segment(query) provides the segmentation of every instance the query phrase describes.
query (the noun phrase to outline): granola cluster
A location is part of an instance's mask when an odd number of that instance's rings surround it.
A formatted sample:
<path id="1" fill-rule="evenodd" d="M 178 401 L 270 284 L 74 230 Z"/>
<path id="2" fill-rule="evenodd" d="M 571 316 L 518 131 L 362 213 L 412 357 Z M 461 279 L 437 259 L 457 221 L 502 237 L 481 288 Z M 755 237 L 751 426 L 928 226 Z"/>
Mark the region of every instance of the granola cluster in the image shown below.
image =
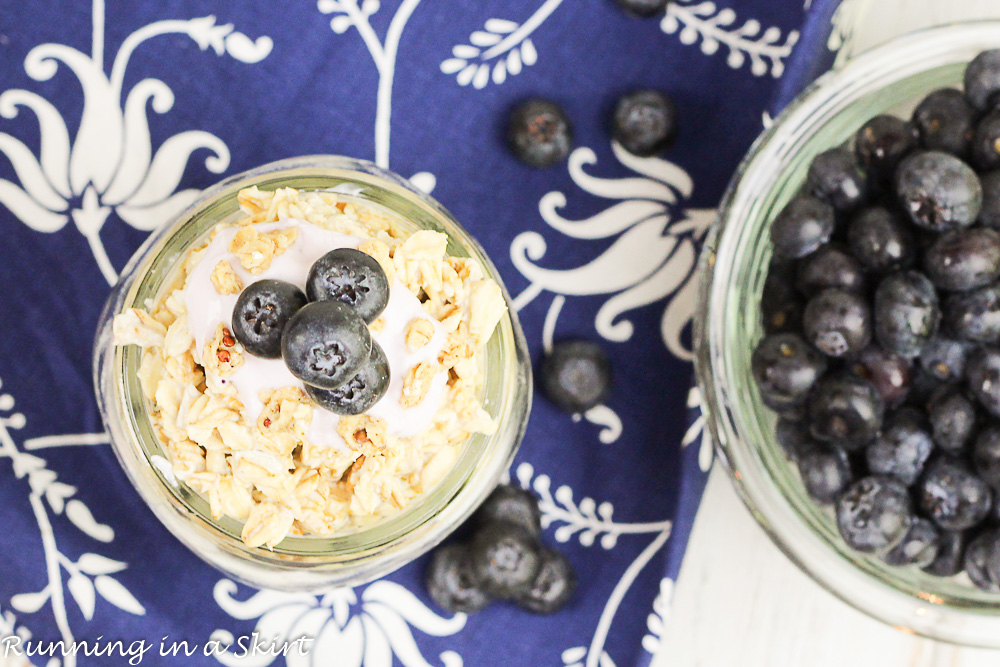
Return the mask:
<path id="1" fill-rule="evenodd" d="M 249 356 L 223 321 L 199 350 L 189 327 L 184 295 L 189 277 L 205 254 L 205 245 L 189 251 L 172 286 L 148 309 L 131 309 L 114 318 L 115 343 L 143 347 L 139 381 L 150 406 L 150 418 L 178 479 L 207 498 L 214 519 L 228 516 L 244 522 L 242 538 L 250 546 L 273 546 L 289 535 L 328 536 L 402 509 L 436 484 L 451 469 L 470 433 L 490 433 L 496 425 L 478 400 L 484 379 L 480 352 L 507 308 L 498 285 L 484 275 L 476 261 L 447 255 L 447 236 L 430 230 L 408 233 L 396 220 L 379 210 L 329 192 L 300 192 L 290 188 L 267 192 L 252 188 L 240 192 L 238 200 L 245 217 L 233 224 L 238 228 L 227 248 L 229 256 L 211 267 L 210 286 L 219 295 L 237 295 L 245 285 L 236 268 L 255 275 L 267 270 L 273 260 L 294 246 L 299 236 L 295 227 L 258 229 L 257 225 L 292 220 L 360 238 L 359 249 L 377 260 L 395 289 L 407 289 L 420 299 L 425 314 L 437 322 L 445 337 L 440 353 L 416 364 L 404 374 L 400 407 L 415 407 L 428 397 L 436 378 L 447 379 L 443 397 L 427 429 L 406 437 L 395 434 L 384 419 L 368 414 L 337 417 L 335 428 L 344 446 L 319 445 L 307 434 L 320 409 L 298 385 L 280 386 L 261 390 L 255 400 L 259 414 L 254 415 L 232 380 Z M 438 326 L 419 316 L 412 320 L 401 335 L 406 349 L 413 353 L 430 345 Z M 374 333 L 386 325 L 382 316 L 370 325 Z"/>

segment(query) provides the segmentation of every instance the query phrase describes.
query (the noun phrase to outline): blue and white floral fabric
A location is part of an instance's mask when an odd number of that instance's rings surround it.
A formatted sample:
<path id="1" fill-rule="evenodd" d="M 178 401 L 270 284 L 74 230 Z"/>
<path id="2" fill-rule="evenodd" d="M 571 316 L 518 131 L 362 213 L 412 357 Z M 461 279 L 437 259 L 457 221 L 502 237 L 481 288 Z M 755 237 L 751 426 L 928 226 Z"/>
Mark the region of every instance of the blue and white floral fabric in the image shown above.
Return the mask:
<path id="1" fill-rule="evenodd" d="M 690 323 L 696 295 L 695 259 L 729 175 L 774 108 L 811 75 L 812 56 L 825 50 L 833 2 L 793 0 L 674 0 L 661 19 L 630 19 L 609 0 L 292 0 L 280 2 L 78 0 L 44 3 L 6 2 L 0 22 L 0 397 L 0 654 L 22 641 L 80 643 L 78 655 L 34 656 L 35 665 L 404 665 L 535 665 L 604 667 L 648 664 L 667 620 L 672 588 L 712 454 L 692 383 Z M 228 580 L 179 545 L 139 500 L 108 447 L 89 381 L 92 332 L 108 288 L 139 243 L 210 184 L 227 175 L 284 157 L 319 152 L 366 158 L 406 176 L 449 208 L 487 248 L 509 286 L 535 359 L 559 337 L 599 339 L 614 360 L 615 388 L 607 403 L 573 419 L 539 398 L 510 478 L 540 495 L 546 540 L 563 548 L 581 575 L 578 596 L 561 614 L 540 618 L 501 604 L 472 616 L 446 614 L 427 597 L 421 585 L 422 560 L 372 584 L 318 596 L 253 590 Z M 506 109 L 530 94 L 553 97 L 574 119 L 578 145 L 565 164 L 540 172 L 516 162 L 501 141 Z M 668 90 L 681 110 L 678 144 L 664 158 L 635 158 L 610 143 L 605 120 L 616 96 L 637 86 Z M 256 630 L 261 638 L 313 638 L 284 657 L 241 650 Z M 817 42 L 807 47 L 798 39 L 812 20 Z"/>

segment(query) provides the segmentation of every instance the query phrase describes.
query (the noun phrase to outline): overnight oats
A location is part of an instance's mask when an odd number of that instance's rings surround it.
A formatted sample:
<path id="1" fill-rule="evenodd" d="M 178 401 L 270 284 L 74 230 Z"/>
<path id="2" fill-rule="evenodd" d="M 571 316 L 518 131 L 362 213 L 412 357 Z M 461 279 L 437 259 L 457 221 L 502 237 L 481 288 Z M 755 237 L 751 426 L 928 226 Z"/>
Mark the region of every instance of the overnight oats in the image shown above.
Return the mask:
<path id="1" fill-rule="evenodd" d="M 121 311 L 113 319 L 113 344 L 141 346 L 137 375 L 153 430 L 164 454 L 150 461 L 171 484 L 183 483 L 207 501 L 213 520 L 228 517 L 242 523 L 241 538 L 247 547 L 273 547 L 289 536 L 326 537 L 350 533 L 407 508 L 434 487 L 453 468 L 472 434 L 493 435 L 499 424 L 483 407 L 484 349 L 507 310 L 503 291 L 474 258 L 449 255 L 447 234 L 430 229 L 412 229 L 390 211 L 343 193 L 282 188 L 266 190 L 255 187 L 240 189 L 237 199 L 242 214 L 216 225 L 207 239 L 187 250 L 157 298 Z"/>

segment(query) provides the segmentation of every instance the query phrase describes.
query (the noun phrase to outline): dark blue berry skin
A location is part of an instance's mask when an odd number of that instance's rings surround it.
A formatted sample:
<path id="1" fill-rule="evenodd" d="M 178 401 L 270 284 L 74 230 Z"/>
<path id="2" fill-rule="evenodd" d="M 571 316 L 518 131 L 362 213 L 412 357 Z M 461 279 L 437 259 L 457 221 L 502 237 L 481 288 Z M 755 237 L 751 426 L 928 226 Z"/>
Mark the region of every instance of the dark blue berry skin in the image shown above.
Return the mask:
<path id="1" fill-rule="evenodd" d="M 921 351 L 919 362 L 923 369 L 942 382 L 954 382 L 964 377 L 967 358 L 972 348 L 970 343 L 938 336 L 929 342 Z"/>
<path id="2" fill-rule="evenodd" d="M 539 380 L 542 393 L 559 408 L 570 413 L 582 413 L 596 406 L 606 399 L 610 392 L 612 384 L 612 374 L 610 361 L 601 347 L 596 343 L 585 340 L 567 340 L 557 342 L 543 360 L 540 367 Z"/>
<path id="3" fill-rule="evenodd" d="M 507 141 L 515 156 L 527 164 L 539 168 L 550 167 L 566 158 L 573 146 L 574 141 L 572 125 L 568 116 L 560 106 L 549 100 L 535 98 L 524 101 L 513 108 L 508 118 L 507 131 Z"/>
<path id="4" fill-rule="evenodd" d="M 964 530 L 980 524 L 990 512 L 992 501 L 992 494 L 987 484 L 962 464 L 945 458 L 939 458 L 929 464 L 923 476 L 914 488 L 921 509 L 924 515 L 930 518 L 943 530 Z"/>
<path id="5" fill-rule="evenodd" d="M 852 368 L 855 373 L 868 380 L 873 386 L 887 407 L 891 409 L 899 406 L 908 398 L 913 382 L 913 370 L 911 362 L 876 345 L 869 345 L 857 358 Z"/>
<path id="6" fill-rule="evenodd" d="M 866 287 L 866 277 L 862 265 L 844 250 L 833 245 L 826 245 L 801 260 L 798 267 L 796 285 L 799 291 L 808 297 L 812 297 L 826 289 L 836 288 L 851 292 L 863 292 Z"/>
<path id="7" fill-rule="evenodd" d="M 753 375 L 759 389 L 763 402 L 774 410 L 781 411 L 801 405 L 805 402 L 810 390 L 819 377 L 826 371 L 827 363 L 823 356 L 796 334 L 784 333 L 765 337 L 752 354 L 751 365 Z"/>
<path id="8" fill-rule="evenodd" d="M 796 462 L 803 456 L 819 446 L 811 437 L 806 426 L 800 421 L 793 421 L 783 417 L 778 417 L 775 428 L 775 438 L 787 458 L 791 461 Z"/>
<path id="9" fill-rule="evenodd" d="M 964 76 L 964 88 L 966 97 L 973 107 L 981 111 L 986 111 L 995 101 L 995 96 L 1000 90 L 1000 50 L 989 50 L 981 53 L 972 60 L 967 67 Z"/>
<path id="10" fill-rule="evenodd" d="M 932 340 L 937 333 L 941 316 L 937 295 L 932 284 L 924 275 L 915 271 L 905 271 L 890 275 L 883 279 L 877 288 L 874 301 L 874 326 L 876 339 L 882 347 L 908 359 L 916 358 L 925 345 Z"/>
<path id="11" fill-rule="evenodd" d="M 624 95 L 618 100 L 612 116 L 611 135 L 626 151 L 639 156 L 652 156 L 662 152 L 670 147 L 676 137 L 678 125 L 678 115 L 676 107 L 671 99 L 659 91 L 651 90 L 640 90 Z"/>
<path id="12" fill-rule="evenodd" d="M 850 547 L 859 552 L 873 554 L 884 554 L 902 541 L 908 532 L 914 520 L 909 496 L 905 487 L 898 481 L 887 477 L 869 476 L 856 481 L 841 495 L 836 504 L 837 524 L 841 536 Z"/>
<path id="13" fill-rule="evenodd" d="M 255 282 L 245 288 L 240 294 L 235 305 L 231 323 L 234 336 L 250 354 L 265 358 L 279 358 L 281 354 L 281 339 L 284 328 L 290 318 L 307 303 L 306 295 L 296 286 L 286 282 L 268 279 Z"/>
<path id="14" fill-rule="evenodd" d="M 994 110 L 984 116 L 977 124 L 972 142 L 971 155 L 971 162 L 978 170 L 983 171 L 995 170 L 1000 168 L 1000 112 Z"/>
<path id="15" fill-rule="evenodd" d="M 944 233 L 923 252 L 923 266 L 928 277 L 938 289 L 953 291 L 964 291 L 992 283 L 1000 276 L 1000 233 L 990 228 L 971 228 Z"/>
<path id="16" fill-rule="evenodd" d="M 977 343 L 1000 343 L 1000 287 L 993 284 L 964 292 L 948 295 L 944 300 L 942 305 L 943 323 L 947 331 L 952 335 L 962 340 Z"/>
<path id="17" fill-rule="evenodd" d="M 473 575 L 487 593 L 500 598 L 513 598 L 527 591 L 535 580 L 541 565 L 541 549 L 535 538 L 519 525 L 505 522 L 496 522 L 485 526 L 476 532 L 469 546 L 469 559 Z"/>
<path id="18" fill-rule="evenodd" d="M 352 248 L 338 248 L 327 253 L 314 263 L 309 272 L 306 284 L 306 293 L 310 301 L 320 301 L 331 300 L 340 301 L 354 308 L 366 323 L 371 323 L 378 317 L 387 305 L 389 297 L 389 285 L 386 275 L 376 259 L 367 254 Z"/>
<path id="19" fill-rule="evenodd" d="M 306 384 L 325 389 L 336 389 L 358 374 L 371 357 L 372 342 L 369 330 L 364 321 L 353 308 L 339 301 L 321 301 L 310 303 L 300 309 L 287 323 L 282 338 L 282 356 L 290 372 Z"/>
<path id="20" fill-rule="evenodd" d="M 981 210 L 977 221 L 984 226 L 996 229 L 1000 229 L 1000 170 L 985 173 L 980 175 L 980 180 L 983 191 L 983 201 Z"/>
<path id="21" fill-rule="evenodd" d="M 307 394 L 322 408 L 340 415 L 358 415 L 370 409 L 384 396 L 390 382 L 390 369 L 384 350 L 373 340 L 369 361 L 353 378 L 335 389 L 327 389 L 306 385 Z"/>
<path id="22" fill-rule="evenodd" d="M 946 577 L 953 576 L 961 572 L 964 566 L 964 556 L 966 545 L 968 541 L 968 534 L 964 531 L 940 531 L 939 536 L 937 555 L 932 562 L 922 569 L 926 572 L 935 576 Z"/>
<path id="23" fill-rule="evenodd" d="M 631 16 L 646 18 L 658 15 L 663 13 L 670 0 L 616 0 L 617 4 L 628 14 Z"/>
<path id="24" fill-rule="evenodd" d="M 938 389 L 927 404 L 927 411 L 933 439 L 937 447 L 948 454 L 959 455 L 965 451 L 976 428 L 977 416 L 976 406 L 957 385 L 947 385 Z"/>
<path id="25" fill-rule="evenodd" d="M 920 475 L 933 449 L 934 445 L 926 420 L 919 410 L 909 407 L 900 409 L 888 416 L 879 435 L 866 449 L 866 458 L 869 471 L 873 474 L 893 477 L 907 486 L 912 485 Z"/>
<path id="26" fill-rule="evenodd" d="M 484 502 L 477 511 L 473 520 L 476 525 L 481 527 L 496 522 L 508 522 L 518 525 L 527 530 L 530 535 L 537 536 L 541 533 L 541 517 L 537 497 L 531 492 L 512 485 L 501 484 L 495 488 L 491 495 Z"/>
<path id="27" fill-rule="evenodd" d="M 802 455 L 797 462 L 799 471 L 805 488 L 810 497 L 821 504 L 829 504 L 834 502 L 840 494 L 853 480 L 852 470 L 846 453 L 842 449 L 815 446 L 812 450 Z"/>
<path id="28" fill-rule="evenodd" d="M 483 610 L 493 599 L 479 587 L 471 570 L 468 551 L 464 545 L 456 544 L 448 544 L 436 550 L 429 561 L 425 574 L 425 586 L 431 598 L 446 611 L 454 613 L 470 613 Z"/>
<path id="29" fill-rule="evenodd" d="M 930 93 L 916 108 L 913 114 L 912 121 L 918 132 L 921 144 L 926 149 L 946 152 L 963 158 L 967 155 L 974 130 L 977 114 L 961 92 L 955 89 L 942 89 Z"/>
<path id="30" fill-rule="evenodd" d="M 853 451 L 861 449 L 874 439 L 882 425 L 884 416 L 884 405 L 881 398 L 868 381 L 846 372 L 839 372 L 825 376 L 818 381 L 809 394 L 807 408 L 810 432 L 813 437 L 830 445 Z"/>
<path id="31" fill-rule="evenodd" d="M 770 229 L 770 235 L 776 255 L 788 259 L 801 258 L 815 251 L 828 242 L 834 230 L 835 224 L 834 209 L 827 203 L 808 195 L 799 195 L 790 201 L 775 218 Z"/>
<path id="32" fill-rule="evenodd" d="M 838 211 L 850 211 L 862 204 L 867 194 L 867 180 L 859 169 L 852 154 L 843 148 L 834 148 L 819 154 L 813 160 L 808 170 L 806 187 L 812 195 L 830 204 Z"/>
<path id="33" fill-rule="evenodd" d="M 1000 350 L 992 348 L 982 348 L 974 353 L 970 358 L 966 373 L 967 383 L 970 391 L 982 408 L 995 417 L 1000 417 Z"/>
<path id="34" fill-rule="evenodd" d="M 906 401 L 909 404 L 920 408 L 925 409 L 932 396 L 943 386 L 942 382 L 921 367 L 917 366 L 914 371 L 909 392 Z"/>
<path id="35" fill-rule="evenodd" d="M 928 566 L 937 558 L 940 546 L 941 532 L 931 521 L 923 518 L 917 517 L 902 541 L 883 556 L 883 561 L 893 566 L 907 566 L 912 565 L 923 568 Z"/>
<path id="36" fill-rule="evenodd" d="M 982 532 L 977 536 L 966 546 L 964 554 L 964 568 L 969 577 L 976 586 L 984 591 L 992 593 L 1000 593 L 1000 529 L 991 529 Z"/>
<path id="37" fill-rule="evenodd" d="M 761 305 L 764 333 L 769 334 L 791 331 L 800 331 L 802 315 L 805 307 L 805 301 L 793 286 L 794 282 L 793 273 L 781 270 L 773 264 L 764 285 L 761 300 Z"/>
<path id="38" fill-rule="evenodd" d="M 536 614 L 551 614 L 563 608 L 572 597 L 576 589 L 577 579 L 572 565 L 564 555 L 554 549 L 542 549 L 541 554 L 541 562 L 538 573 L 528 589 L 517 596 L 514 601 L 521 607 Z"/>
<path id="39" fill-rule="evenodd" d="M 877 206 L 863 209 L 852 218 L 847 229 L 847 239 L 852 254 L 866 268 L 877 273 L 888 273 L 908 268 L 914 263 L 917 255 L 917 242 L 908 224 L 895 213 L 881 206 Z"/>
<path id="40" fill-rule="evenodd" d="M 915 225 L 923 229 L 940 233 L 968 226 L 976 220 L 982 205 L 982 189 L 978 176 L 966 163 L 952 155 L 938 151 L 927 151 L 911 155 L 901 162 L 896 173 L 895 181 L 896 193 L 901 206 Z"/>
<path id="41" fill-rule="evenodd" d="M 857 354 L 871 342 L 872 332 L 871 311 L 868 301 L 859 294 L 838 289 L 827 289 L 815 296 L 807 303 L 803 318 L 803 329 L 806 339 L 827 356 L 840 357 Z"/>
<path id="42" fill-rule="evenodd" d="M 904 157 L 918 146 L 916 129 L 910 123 L 892 115 L 880 115 L 872 118 L 860 128 L 855 137 L 855 154 L 860 165 L 878 182 L 888 182 L 897 166 Z"/>
<path id="43" fill-rule="evenodd" d="M 982 430 L 976 437 L 972 450 L 972 460 L 974 469 L 981 479 L 995 489 L 1000 489 L 1000 425 L 994 424 Z"/>

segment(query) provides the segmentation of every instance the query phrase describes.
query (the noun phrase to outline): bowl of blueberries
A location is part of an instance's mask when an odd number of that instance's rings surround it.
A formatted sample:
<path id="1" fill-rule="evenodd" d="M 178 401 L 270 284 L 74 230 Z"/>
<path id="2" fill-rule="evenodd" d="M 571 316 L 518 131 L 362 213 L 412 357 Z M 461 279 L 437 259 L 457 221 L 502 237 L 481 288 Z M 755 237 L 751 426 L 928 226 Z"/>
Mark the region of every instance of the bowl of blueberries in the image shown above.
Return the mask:
<path id="1" fill-rule="evenodd" d="M 701 297 L 696 322 L 696 367 L 718 452 L 744 502 L 778 546 L 816 581 L 856 608 L 907 631 L 961 644 L 1000 647 L 1000 23 L 982 22 L 944 26 L 904 36 L 862 55 L 820 78 L 791 104 L 754 145 L 733 179 L 702 257 Z"/>

